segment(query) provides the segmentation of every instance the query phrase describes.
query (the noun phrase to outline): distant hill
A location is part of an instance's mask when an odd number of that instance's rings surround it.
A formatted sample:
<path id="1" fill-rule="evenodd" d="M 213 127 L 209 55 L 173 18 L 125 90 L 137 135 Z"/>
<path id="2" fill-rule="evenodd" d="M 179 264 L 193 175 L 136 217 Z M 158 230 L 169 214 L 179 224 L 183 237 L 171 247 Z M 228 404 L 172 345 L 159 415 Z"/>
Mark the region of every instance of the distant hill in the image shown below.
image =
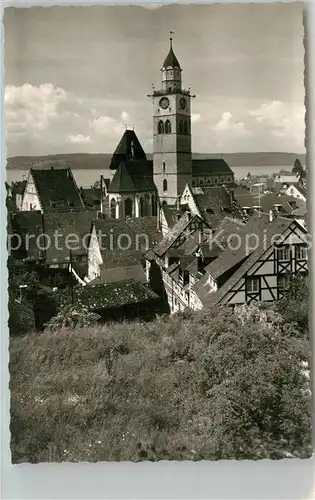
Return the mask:
<path id="1" fill-rule="evenodd" d="M 26 157 L 28 156 L 12 157 L 7 159 L 7 169 L 12 170 L 27 170 L 31 167 L 39 168 L 49 168 L 53 166 L 65 167 L 69 166 L 73 169 L 89 169 L 93 170 L 98 169 L 108 170 L 112 154 L 83 154 L 66 154 Z M 260 152 L 258 153 L 232 153 L 212 154 L 194 153 L 192 157 L 196 159 L 220 157 L 224 158 L 231 168 L 236 167 L 251 167 L 286 166 L 293 165 L 296 158 L 299 158 L 303 165 L 305 162 L 305 154 L 274 152 Z M 152 159 L 152 154 L 147 154 L 148 159 Z"/>

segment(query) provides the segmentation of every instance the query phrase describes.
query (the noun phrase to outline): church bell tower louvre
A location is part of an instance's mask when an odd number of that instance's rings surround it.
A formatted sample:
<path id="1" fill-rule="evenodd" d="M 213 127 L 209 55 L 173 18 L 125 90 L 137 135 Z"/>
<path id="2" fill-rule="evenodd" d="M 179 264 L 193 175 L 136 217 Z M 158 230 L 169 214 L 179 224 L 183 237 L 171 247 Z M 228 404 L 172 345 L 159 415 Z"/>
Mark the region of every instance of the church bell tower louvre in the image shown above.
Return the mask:
<path id="1" fill-rule="evenodd" d="M 196 96 L 191 95 L 190 90 L 182 89 L 182 69 L 173 49 L 173 32 L 170 32 L 170 49 L 161 69 L 161 86 L 160 90 L 153 89 L 151 96 L 153 103 L 153 170 L 154 180 L 158 193 L 160 203 L 164 202 L 173 205 L 182 194 L 186 183 L 191 184 L 192 174 L 191 131 L 191 99 Z"/>

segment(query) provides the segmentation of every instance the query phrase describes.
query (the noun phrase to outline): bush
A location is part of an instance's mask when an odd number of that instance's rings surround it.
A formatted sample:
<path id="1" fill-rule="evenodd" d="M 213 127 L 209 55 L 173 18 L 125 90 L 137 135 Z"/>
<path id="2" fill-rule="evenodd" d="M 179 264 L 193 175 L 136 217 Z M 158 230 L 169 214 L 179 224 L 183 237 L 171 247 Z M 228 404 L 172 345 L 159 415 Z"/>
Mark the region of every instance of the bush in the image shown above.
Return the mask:
<path id="1" fill-rule="evenodd" d="M 98 314 L 91 312 L 86 308 L 82 306 L 78 310 L 78 306 L 70 305 L 63 308 L 53 317 L 46 323 L 45 328 L 51 331 L 57 331 L 61 329 L 68 328 L 68 329 L 83 328 L 93 326 L 99 321 L 100 317 Z"/>

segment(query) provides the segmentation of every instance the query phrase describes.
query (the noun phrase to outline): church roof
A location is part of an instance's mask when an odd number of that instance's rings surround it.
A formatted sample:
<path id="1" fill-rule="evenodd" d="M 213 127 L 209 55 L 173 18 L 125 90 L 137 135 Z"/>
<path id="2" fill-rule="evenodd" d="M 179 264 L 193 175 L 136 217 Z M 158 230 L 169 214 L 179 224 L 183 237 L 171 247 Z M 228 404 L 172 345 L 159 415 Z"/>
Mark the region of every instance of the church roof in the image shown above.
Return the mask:
<path id="1" fill-rule="evenodd" d="M 223 158 L 210 158 L 206 159 L 192 159 L 192 177 L 196 177 L 204 175 L 218 175 L 233 174 L 232 170 Z"/>
<path id="2" fill-rule="evenodd" d="M 150 166 L 146 160 L 139 161 L 137 160 L 130 160 L 121 162 L 115 173 L 111 182 L 108 188 L 108 193 L 131 193 L 149 191 L 157 191 L 154 183 Z"/>
<path id="3" fill-rule="evenodd" d="M 135 130 L 125 130 L 125 131 L 112 157 L 109 169 L 117 169 L 121 162 L 127 160 L 133 159 L 138 160 L 146 160 L 146 155 L 134 131 Z"/>
<path id="4" fill-rule="evenodd" d="M 172 68 L 176 67 L 180 69 L 181 69 L 179 62 L 173 50 L 172 46 L 171 44 L 169 52 L 163 64 L 163 68 L 172 67 Z"/>

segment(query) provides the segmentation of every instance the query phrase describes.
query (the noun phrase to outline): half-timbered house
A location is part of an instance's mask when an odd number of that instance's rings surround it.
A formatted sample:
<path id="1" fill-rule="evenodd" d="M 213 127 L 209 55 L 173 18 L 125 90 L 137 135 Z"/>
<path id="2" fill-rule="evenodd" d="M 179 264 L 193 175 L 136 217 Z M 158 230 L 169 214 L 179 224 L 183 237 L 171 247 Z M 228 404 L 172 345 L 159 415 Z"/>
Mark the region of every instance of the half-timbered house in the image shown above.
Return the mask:
<path id="1" fill-rule="evenodd" d="M 306 275 L 308 271 L 307 258 L 308 233 L 297 221 L 279 216 L 273 219 L 262 213 L 259 217 L 253 216 L 247 224 L 228 236 L 228 244 L 217 258 L 205 268 L 205 274 L 193 289 L 200 302 L 197 306 L 202 307 L 207 304 L 216 303 L 234 305 L 253 301 L 275 301 L 281 298 L 292 274 L 301 274 Z"/>

